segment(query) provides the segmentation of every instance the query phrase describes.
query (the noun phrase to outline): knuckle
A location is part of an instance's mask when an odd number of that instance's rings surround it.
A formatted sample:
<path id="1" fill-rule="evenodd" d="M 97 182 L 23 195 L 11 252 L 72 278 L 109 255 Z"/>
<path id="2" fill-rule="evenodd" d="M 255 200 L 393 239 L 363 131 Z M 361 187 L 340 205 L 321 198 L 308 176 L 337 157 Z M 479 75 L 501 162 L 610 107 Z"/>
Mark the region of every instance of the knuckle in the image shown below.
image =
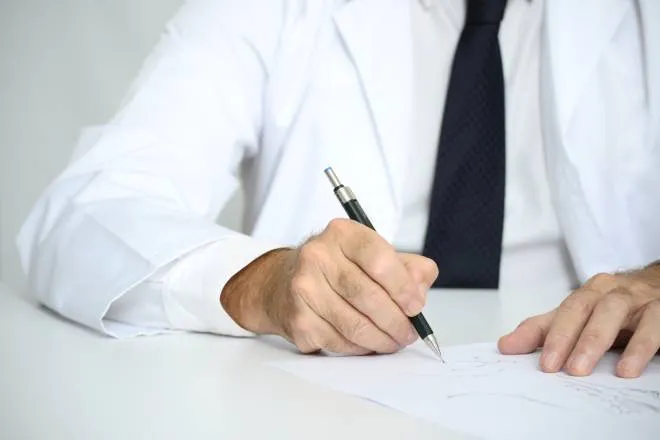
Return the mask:
<path id="1" fill-rule="evenodd" d="M 349 342 L 343 340 L 334 336 L 328 336 L 323 340 L 321 344 L 322 348 L 327 350 L 331 352 L 344 354 L 349 353 L 356 353 L 356 347 Z"/>
<path id="2" fill-rule="evenodd" d="M 590 302 L 583 295 L 573 294 L 565 299 L 561 304 L 561 309 L 568 312 L 579 314 L 585 314 L 590 312 L 591 306 Z"/>
<path id="3" fill-rule="evenodd" d="M 439 274 L 439 269 L 437 264 L 434 260 L 427 258 L 425 258 L 425 263 L 429 274 L 434 280 Z"/>
<path id="4" fill-rule="evenodd" d="M 307 337 L 294 337 L 292 340 L 294 344 L 298 349 L 301 353 L 308 354 L 313 353 L 321 349 L 319 345 L 315 343 Z"/>
<path id="5" fill-rule="evenodd" d="M 604 272 L 603 272 L 596 274 L 593 278 L 594 282 L 607 283 L 616 283 L 617 278 L 616 275 L 610 273 Z"/>
<path id="6" fill-rule="evenodd" d="M 346 323 L 343 333 L 345 335 L 346 339 L 358 345 L 373 348 L 377 348 L 381 345 L 377 341 L 377 336 L 374 331 L 375 330 L 374 326 L 367 321 L 362 319 L 355 319 Z"/>
<path id="7" fill-rule="evenodd" d="M 296 314 L 291 320 L 290 324 L 291 330 L 295 340 L 297 335 L 300 335 L 302 337 L 307 337 L 315 333 L 315 328 L 313 320 L 303 314 Z"/>
<path id="8" fill-rule="evenodd" d="M 607 288 L 611 288 L 619 283 L 617 276 L 610 273 L 606 273 L 602 272 L 604 273 L 599 273 L 594 276 L 589 280 L 588 285 L 592 286 L 597 289 Z"/>
<path id="9" fill-rule="evenodd" d="M 351 220 L 343 218 L 333 218 L 328 224 L 326 231 L 333 233 L 337 233 L 341 234 L 345 232 L 351 225 Z"/>
<path id="10" fill-rule="evenodd" d="M 343 351 L 340 347 L 341 344 L 333 337 L 329 336 L 325 336 L 327 337 L 322 338 L 318 344 L 319 350 L 323 349 L 331 352 L 338 353 L 342 353 Z"/>
<path id="11" fill-rule="evenodd" d="M 304 297 L 313 290 L 313 280 L 309 277 L 305 275 L 301 274 L 297 274 L 292 277 L 290 287 L 291 292 L 295 295 Z"/>
<path id="12" fill-rule="evenodd" d="M 373 259 L 370 263 L 368 270 L 376 279 L 380 279 L 387 275 L 391 270 L 391 255 L 382 255 Z"/>
<path id="13" fill-rule="evenodd" d="M 408 265 L 407 268 L 412 282 L 418 285 L 421 283 L 429 285 L 436 279 L 438 274 L 437 265 L 432 260 L 426 259 L 420 259 L 419 262 L 415 262 L 415 264 Z"/>
<path id="14" fill-rule="evenodd" d="M 315 342 L 318 338 L 312 320 L 299 316 L 289 323 L 288 335 L 291 341 L 302 353 L 314 353 L 322 348 L 319 344 Z"/>
<path id="15" fill-rule="evenodd" d="M 629 292 L 624 289 L 622 289 L 613 292 L 606 296 L 597 306 L 600 311 L 607 312 L 616 312 L 622 310 L 628 310 L 630 306 Z"/>
<path id="16" fill-rule="evenodd" d="M 379 332 L 374 325 L 367 321 L 357 320 L 351 326 L 347 339 L 361 346 L 367 347 L 381 353 L 389 353 L 395 351 L 397 347 L 396 343 L 393 343 L 388 336 Z"/>
<path id="17" fill-rule="evenodd" d="M 300 248 L 299 253 L 299 258 L 300 264 L 304 266 L 310 264 L 315 264 L 324 258 L 326 254 L 326 250 L 324 245 L 318 240 L 314 240 L 307 243 Z"/>
<path id="18" fill-rule="evenodd" d="M 361 341 L 369 337 L 369 327 L 365 321 L 360 319 L 357 319 L 346 322 L 346 326 L 345 331 L 348 339 L 354 341 Z"/>

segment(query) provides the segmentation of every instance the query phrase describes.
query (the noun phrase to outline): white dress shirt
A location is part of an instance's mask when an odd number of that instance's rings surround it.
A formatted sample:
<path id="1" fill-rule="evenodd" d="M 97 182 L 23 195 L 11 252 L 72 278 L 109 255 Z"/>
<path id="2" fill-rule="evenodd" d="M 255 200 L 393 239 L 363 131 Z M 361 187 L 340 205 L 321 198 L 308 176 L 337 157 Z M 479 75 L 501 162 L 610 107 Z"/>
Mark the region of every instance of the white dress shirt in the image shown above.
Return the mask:
<path id="1" fill-rule="evenodd" d="M 569 290 L 575 281 L 551 202 L 546 174 L 541 127 L 539 76 L 540 35 L 543 5 L 541 0 L 513 0 L 508 3 L 499 34 L 506 88 L 506 199 L 500 286 L 507 289 L 528 285 L 531 279 Z M 438 0 L 426 2 L 431 11 L 417 10 L 412 20 L 434 20 L 434 26 L 416 26 L 417 29 L 433 29 L 427 34 L 416 32 L 416 59 L 419 84 L 434 84 L 434 88 L 417 91 L 418 108 L 423 109 L 416 118 L 418 138 L 416 154 L 411 154 L 405 200 L 404 213 L 394 244 L 400 250 L 419 252 L 422 248 L 427 224 L 429 200 L 446 91 L 453 55 L 463 24 L 465 13 L 465 0 Z M 188 254 L 162 269 L 148 280 L 137 286 L 115 301 L 104 319 L 135 325 L 141 329 L 124 326 L 124 335 L 144 333 L 146 328 L 180 328 L 236 335 L 250 335 L 232 321 L 219 304 L 222 282 L 215 268 L 225 265 L 232 257 L 223 252 L 221 246 L 210 244 Z"/>

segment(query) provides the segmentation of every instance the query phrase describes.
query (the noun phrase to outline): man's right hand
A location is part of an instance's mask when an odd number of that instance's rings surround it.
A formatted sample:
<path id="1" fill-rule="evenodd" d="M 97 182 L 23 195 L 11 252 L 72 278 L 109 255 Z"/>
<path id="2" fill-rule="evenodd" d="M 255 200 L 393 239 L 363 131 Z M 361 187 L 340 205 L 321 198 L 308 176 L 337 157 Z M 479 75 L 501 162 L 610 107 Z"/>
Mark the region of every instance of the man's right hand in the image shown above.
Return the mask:
<path id="1" fill-rule="evenodd" d="M 220 295 L 221 304 L 234 321 L 245 329 L 258 334 L 279 334 L 295 344 L 300 351 L 307 353 L 323 350 L 345 354 L 392 353 L 415 341 L 417 335 L 408 318 L 420 313 L 426 301 L 426 293 L 438 274 L 437 265 L 431 260 L 421 256 L 399 253 L 373 230 L 351 220 L 334 219 L 321 234 L 310 239 L 299 248 L 274 250 L 258 258 L 230 279 Z"/>

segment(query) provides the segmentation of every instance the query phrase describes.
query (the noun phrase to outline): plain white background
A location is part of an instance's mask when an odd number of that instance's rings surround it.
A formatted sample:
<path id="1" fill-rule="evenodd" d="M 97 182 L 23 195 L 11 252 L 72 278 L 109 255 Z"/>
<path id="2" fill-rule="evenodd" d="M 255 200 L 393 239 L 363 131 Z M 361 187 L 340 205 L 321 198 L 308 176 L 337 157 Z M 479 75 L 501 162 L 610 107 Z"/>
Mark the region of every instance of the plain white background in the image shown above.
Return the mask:
<path id="1" fill-rule="evenodd" d="M 17 258 L 15 236 L 37 197 L 66 164 L 80 132 L 84 126 L 104 123 L 111 117 L 139 69 L 142 62 L 156 42 L 167 21 L 176 11 L 183 0 L 0 0 L 0 279 L 20 289 L 24 286 L 24 278 Z M 239 194 L 222 213 L 220 221 L 231 227 L 239 227 L 242 205 Z"/>

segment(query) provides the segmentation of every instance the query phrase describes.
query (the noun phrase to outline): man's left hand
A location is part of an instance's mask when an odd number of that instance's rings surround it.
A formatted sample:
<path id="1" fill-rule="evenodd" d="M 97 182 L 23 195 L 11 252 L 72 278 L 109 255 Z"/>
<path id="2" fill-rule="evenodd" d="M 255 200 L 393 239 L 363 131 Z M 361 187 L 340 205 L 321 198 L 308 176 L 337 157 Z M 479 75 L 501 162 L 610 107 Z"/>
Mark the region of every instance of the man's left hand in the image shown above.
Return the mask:
<path id="1" fill-rule="evenodd" d="M 530 353 L 543 346 L 540 362 L 542 371 L 557 372 L 563 369 L 570 375 L 580 376 L 589 375 L 603 355 L 612 347 L 626 347 L 616 367 L 616 374 L 621 377 L 632 378 L 639 376 L 660 348 L 660 265 L 656 264 L 637 271 L 618 274 L 598 274 L 567 297 L 558 308 L 545 314 L 536 316 L 523 321 L 513 332 L 501 338 L 498 345 L 500 351 L 505 354 L 515 354 Z"/>

